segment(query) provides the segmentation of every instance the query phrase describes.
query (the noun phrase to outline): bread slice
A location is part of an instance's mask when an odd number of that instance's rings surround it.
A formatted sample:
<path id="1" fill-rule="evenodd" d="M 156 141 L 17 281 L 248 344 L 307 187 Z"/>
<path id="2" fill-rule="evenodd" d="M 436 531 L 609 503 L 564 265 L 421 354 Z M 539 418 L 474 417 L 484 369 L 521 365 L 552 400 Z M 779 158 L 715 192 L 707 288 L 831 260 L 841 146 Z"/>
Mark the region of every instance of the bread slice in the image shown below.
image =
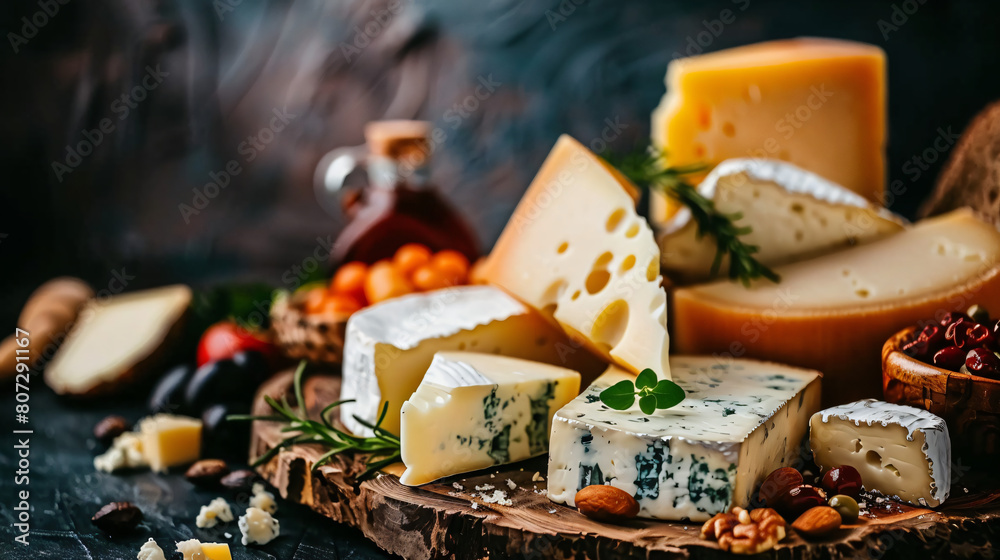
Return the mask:
<path id="1" fill-rule="evenodd" d="M 963 133 L 939 177 L 933 193 L 920 210 L 921 217 L 938 215 L 963 207 L 970 207 L 980 218 L 1000 227 L 1000 100 L 989 105 L 977 115 Z"/>
<path id="2" fill-rule="evenodd" d="M 93 396 L 111 393 L 148 371 L 178 332 L 192 297 L 190 288 L 182 284 L 110 297 L 102 301 L 94 300 L 84 308 L 62 346 L 45 370 L 45 382 L 58 394 L 81 396 Z"/>

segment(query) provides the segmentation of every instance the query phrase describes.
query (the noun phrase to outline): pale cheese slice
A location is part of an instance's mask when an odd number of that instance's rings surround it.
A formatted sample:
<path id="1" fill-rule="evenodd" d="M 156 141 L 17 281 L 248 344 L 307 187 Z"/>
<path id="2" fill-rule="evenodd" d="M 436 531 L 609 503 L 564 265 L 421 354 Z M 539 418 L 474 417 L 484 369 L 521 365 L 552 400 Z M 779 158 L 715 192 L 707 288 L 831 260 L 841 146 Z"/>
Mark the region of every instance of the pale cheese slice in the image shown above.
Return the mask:
<path id="1" fill-rule="evenodd" d="M 720 213 L 741 215 L 734 225 L 751 228 L 750 232 L 740 237 L 741 241 L 758 248 L 755 258 L 765 265 L 772 266 L 796 261 L 875 240 L 904 230 L 904 220 L 885 209 L 871 204 L 863 197 L 839 185 L 789 163 L 768 159 L 739 158 L 721 162 L 697 187 L 699 193 L 713 202 Z M 717 250 L 715 237 L 708 235 L 698 237 L 698 226 L 687 207 L 683 207 L 657 231 L 664 271 L 673 281 L 694 282 L 708 279 Z M 723 259 L 719 272 L 724 277 L 729 265 L 728 258 Z"/>
<path id="2" fill-rule="evenodd" d="M 635 374 L 648 367 L 664 378 L 669 378 L 668 341 L 666 326 L 666 294 L 661 284 L 659 251 L 648 224 L 636 213 L 631 186 L 622 176 L 578 142 L 566 135 L 561 136 L 520 202 L 484 266 L 482 276 L 557 321 L 565 331 L 601 355 Z"/>
<path id="3" fill-rule="evenodd" d="M 824 395 L 833 403 L 881 395 L 881 348 L 888 338 L 901 329 L 952 310 L 963 310 L 976 302 L 989 309 L 1000 309 L 1000 234 L 990 225 L 977 220 L 967 209 L 920 222 L 904 232 L 861 246 L 775 269 L 783 279 L 777 285 L 766 280 L 755 282 L 750 289 L 727 280 L 677 289 L 673 296 L 674 351 L 689 354 L 715 354 L 724 359 L 750 357 L 817 369 L 824 373 Z"/>

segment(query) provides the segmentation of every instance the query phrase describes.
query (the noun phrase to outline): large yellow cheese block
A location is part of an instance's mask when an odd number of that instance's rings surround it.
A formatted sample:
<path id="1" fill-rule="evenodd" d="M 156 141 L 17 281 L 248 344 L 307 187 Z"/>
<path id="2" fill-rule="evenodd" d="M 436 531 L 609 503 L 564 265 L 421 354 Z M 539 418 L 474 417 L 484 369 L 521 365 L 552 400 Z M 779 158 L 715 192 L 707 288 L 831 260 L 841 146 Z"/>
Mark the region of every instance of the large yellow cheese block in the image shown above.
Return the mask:
<path id="1" fill-rule="evenodd" d="M 756 282 L 750 290 L 735 282 L 721 281 L 679 289 L 674 293 L 672 309 L 674 353 L 712 354 L 724 362 L 734 358 L 749 357 L 817 369 L 824 373 L 824 402 L 837 403 L 881 395 L 880 350 L 887 339 L 903 327 L 978 303 L 989 309 L 1000 309 L 1000 234 L 993 227 L 978 220 L 967 210 L 960 210 L 937 218 L 923 221 L 908 230 L 865 245 L 775 269 L 783 279 L 777 284 L 766 281 Z"/>
<path id="2" fill-rule="evenodd" d="M 566 135 L 560 137 L 511 217 L 482 270 L 482 277 L 557 321 L 562 328 L 593 351 L 635 374 L 648 367 L 669 380 L 668 343 L 666 324 L 666 294 L 661 285 L 659 249 L 649 225 L 635 212 L 632 184 L 578 142 Z"/>
<path id="3" fill-rule="evenodd" d="M 667 151 L 667 165 L 716 164 L 726 159 L 743 157 L 783 159 L 844 186 L 874 202 L 880 202 L 885 182 L 884 148 L 886 140 L 886 76 L 884 51 L 873 45 L 827 39 L 803 38 L 762 43 L 671 61 L 666 76 L 667 93 L 652 116 L 651 134 L 655 145 Z M 668 218 L 677 209 L 663 197 L 654 197 L 650 205 L 654 223 Z"/>

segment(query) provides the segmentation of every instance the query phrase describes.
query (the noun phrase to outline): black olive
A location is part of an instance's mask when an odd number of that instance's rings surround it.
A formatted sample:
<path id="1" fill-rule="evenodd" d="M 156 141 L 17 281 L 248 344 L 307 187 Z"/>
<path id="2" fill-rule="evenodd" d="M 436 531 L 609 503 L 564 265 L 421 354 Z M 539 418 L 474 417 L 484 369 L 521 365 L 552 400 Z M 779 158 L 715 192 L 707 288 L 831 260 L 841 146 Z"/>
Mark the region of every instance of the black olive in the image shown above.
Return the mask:
<path id="1" fill-rule="evenodd" d="M 157 382 L 150 395 L 148 402 L 148 407 L 151 412 L 156 413 L 160 412 L 177 413 L 185 413 L 185 393 L 187 385 L 194 372 L 194 367 L 182 363 L 169 371 Z"/>
<path id="2" fill-rule="evenodd" d="M 202 414 L 203 430 L 203 455 L 217 457 L 235 457 L 245 462 L 249 448 L 251 421 L 233 421 L 225 419 L 228 415 L 239 414 L 247 414 L 250 408 L 249 404 L 230 403 L 210 405 Z"/>
<path id="3" fill-rule="evenodd" d="M 187 386 L 185 393 L 185 403 L 194 410 L 201 410 L 207 405 L 213 403 L 240 401 L 249 402 L 255 393 L 258 385 L 257 381 L 251 378 L 243 369 L 239 367 L 231 360 L 220 360 L 207 363 L 197 369 Z"/>
<path id="4" fill-rule="evenodd" d="M 263 354 L 257 351 L 251 350 L 244 350 L 236 353 L 232 358 L 233 362 L 247 373 L 247 378 L 252 379 L 256 386 L 266 380 L 271 373 L 269 364 Z"/>

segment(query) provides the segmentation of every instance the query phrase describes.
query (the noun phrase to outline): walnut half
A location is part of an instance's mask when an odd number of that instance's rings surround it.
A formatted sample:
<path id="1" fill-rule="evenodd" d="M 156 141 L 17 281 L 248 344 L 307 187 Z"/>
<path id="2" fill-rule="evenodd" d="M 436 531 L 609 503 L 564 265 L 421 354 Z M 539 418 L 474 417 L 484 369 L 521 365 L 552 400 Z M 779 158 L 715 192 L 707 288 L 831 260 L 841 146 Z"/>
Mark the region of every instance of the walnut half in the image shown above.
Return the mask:
<path id="1" fill-rule="evenodd" d="M 716 539 L 723 550 L 736 554 L 757 554 L 771 549 L 786 536 L 786 521 L 772 508 L 761 508 L 750 511 L 735 506 L 729 513 L 719 513 L 706 522 L 701 529 L 701 539 Z"/>

